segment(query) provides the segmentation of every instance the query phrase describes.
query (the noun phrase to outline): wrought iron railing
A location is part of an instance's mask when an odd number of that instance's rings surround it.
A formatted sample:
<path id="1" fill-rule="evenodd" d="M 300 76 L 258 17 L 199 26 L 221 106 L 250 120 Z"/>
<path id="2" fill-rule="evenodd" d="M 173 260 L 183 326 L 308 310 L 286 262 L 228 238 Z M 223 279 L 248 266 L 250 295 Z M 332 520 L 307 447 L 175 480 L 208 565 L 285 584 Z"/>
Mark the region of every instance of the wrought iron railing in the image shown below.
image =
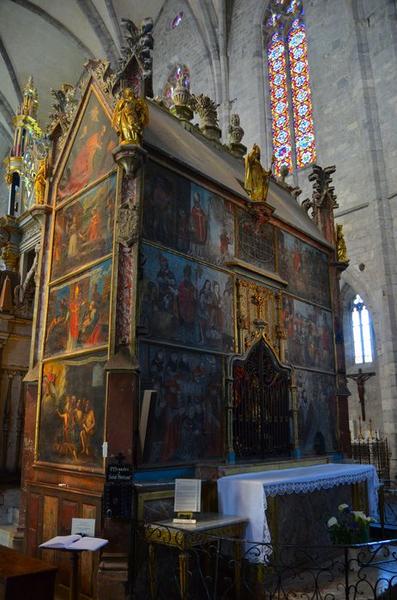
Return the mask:
<path id="1" fill-rule="evenodd" d="M 347 546 L 310 546 L 276 545 L 248 542 L 244 540 L 185 532 L 170 527 L 140 524 L 135 527 L 135 554 L 131 566 L 132 597 L 142 599 L 170 600 L 181 598 L 192 600 L 227 600 L 232 598 L 274 600 L 349 600 L 353 599 L 374 600 L 397 598 L 397 539 L 392 539 Z"/>
<path id="2" fill-rule="evenodd" d="M 356 440 L 351 444 L 352 448 L 352 458 L 361 464 L 370 464 L 374 465 L 377 471 L 379 478 L 383 480 L 390 480 L 390 454 L 388 446 L 388 442 L 386 438 L 378 439 L 373 438 L 368 440 L 360 439 Z"/>

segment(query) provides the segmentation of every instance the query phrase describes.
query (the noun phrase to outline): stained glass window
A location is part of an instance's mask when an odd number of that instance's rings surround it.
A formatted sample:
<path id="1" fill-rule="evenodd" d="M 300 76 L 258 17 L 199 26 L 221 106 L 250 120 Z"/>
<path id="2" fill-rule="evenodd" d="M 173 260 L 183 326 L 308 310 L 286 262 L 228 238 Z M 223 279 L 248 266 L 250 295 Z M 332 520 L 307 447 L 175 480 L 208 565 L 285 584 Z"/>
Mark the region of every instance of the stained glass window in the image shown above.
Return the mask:
<path id="1" fill-rule="evenodd" d="M 306 34 L 303 22 L 298 18 L 293 21 L 288 36 L 288 41 L 289 61 L 293 115 L 296 156 L 297 167 L 302 167 L 315 161 L 315 143 L 312 110 L 312 105 L 308 66 Z"/>
<path id="2" fill-rule="evenodd" d="M 273 147 L 275 158 L 276 171 L 283 165 L 287 165 L 290 171 L 292 168 L 292 153 L 290 127 L 290 119 L 288 97 L 286 58 L 285 45 L 280 33 L 274 33 L 268 46 L 268 58 L 269 80 L 271 101 L 272 121 Z"/>
<path id="3" fill-rule="evenodd" d="M 281 166 L 285 165 L 291 173 L 293 166 L 300 168 L 315 162 L 316 155 L 311 93 L 309 76 L 306 32 L 303 20 L 303 6 L 301 0 L 276 0 L 267 11 L 264 23 L 267 45 L 267 60 L 271 105 L 273 150 L 275 157 L 275 166 L 276 174 L 280 173 Z"/>
<path id="4" fill-rule="evenodd" d="M 163 90 L 163 99 L 165 104 L 169 107 L 172 105 L 172 95 L 175 88 L 178 80 L 182 77 L 182 82 L 187 88 L 190 83 L 190 72 L 187 66 L 181 64 L 177 64 L 171 71 Z"/>
<path id="5" fill-rule="evenodd" d="M 353 301 L 352 316 L 352 322 L 354 346 L 355 362 L 356 364 L 369 363 L 373 361 L 370 318 L 369 313 L 361 297 L 357 294 Z"/>

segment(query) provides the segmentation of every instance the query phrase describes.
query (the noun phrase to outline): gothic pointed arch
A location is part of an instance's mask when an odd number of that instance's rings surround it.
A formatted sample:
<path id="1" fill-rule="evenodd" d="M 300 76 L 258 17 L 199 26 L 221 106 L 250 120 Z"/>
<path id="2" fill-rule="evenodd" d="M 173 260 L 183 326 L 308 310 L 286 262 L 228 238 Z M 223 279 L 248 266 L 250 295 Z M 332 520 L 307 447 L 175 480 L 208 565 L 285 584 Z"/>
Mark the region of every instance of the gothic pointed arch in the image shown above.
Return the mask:
<path id="1" fill-rule="evenodd" d="M 232 357 L 230 364 L 230 371 L 232 382 L 232 446 L 237 459 L 263 459 L 272 457 L 287 456 L 291 453 L 292 443 L 291 403 L 290 399 L 291 377 L 291 368 L 281 363 L 264 335 L 260 335 L 257 340 L 244 355 Z"/>

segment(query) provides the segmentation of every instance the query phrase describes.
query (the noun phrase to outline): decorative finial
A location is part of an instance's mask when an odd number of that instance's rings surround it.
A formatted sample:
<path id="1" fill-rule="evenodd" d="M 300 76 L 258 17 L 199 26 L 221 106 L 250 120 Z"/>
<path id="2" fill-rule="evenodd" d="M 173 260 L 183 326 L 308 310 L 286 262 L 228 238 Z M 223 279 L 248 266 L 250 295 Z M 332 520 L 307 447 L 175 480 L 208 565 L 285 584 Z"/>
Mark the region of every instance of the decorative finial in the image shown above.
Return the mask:
<path id="1" fill-rule="evenodd" d="M 215 141 L 219 141 L 221 137 L 222 133 L 218 125 L 218 120 L 217 109 L 220 105 L 216 103 L 207 96 L 201 94 L 192 96 L 192 107 L 194 111 L 198 113 L 200 120 L 200 131 L 207 137 Z"/>
<path id="2" fill-rule="evenodd" d="M 143 136 L 143 129 L 148 124 L 149 118 L 149 113 L 147 104 L 145 100 L 135 97 L 132 87 L 127 87 L 122 92 L 122 94 L 115 107 L 113 116 L 112 125 L 118 134 L 120 145 L 128 144 L 141 145 Z"/>
<path id="3" fill-rule="evenodd" d="M 265 202 L 267 198 L 270 177 L 273 169 L 265 170 L 261 164 L 260 159 L 260 147 L 255 143 L 251 151 L 251 152 L 246 155 L 245 160 L 245 179 L 244 186 L 251 199 L 256 201 Z M 274 162 L 274 157 L 272 157 L 272 166 Z"/>
<path id="4" fill-rule="evenodd" d="M 336 224 L 336 253 L 337 261 L 341 263 L 348 263 L 349 261 L 346 244 L 344 237 L 343 230 L 343 224 Z"/>
<path id="5" fill-rule="evenodd" d="M 30 76 L 25 86 L 23 93 L 23 100 L 20 109 L 20 114 L 36 119 L 37 110 L 38 106 L 38 96 L 37 89 L 34 87 L 33 78 L 34 77 Z"/>
<path id="6" fill-rule="evenodd" d="M 232 153 L 237 156 L 242 157 L 247 153 L 247 147 L 242 144 L 241 141 L 244 136 L 244 131 L 240 124 L 240 116 L 235 113 L 231 114 L 229 128 L 228 127 L 229 141 L 229 147 Z"/>
<path id="7" fill-rule="evenodd" d="M 192 97 L 190 91 L 190 85 L 188 81 L 183 82 L 183 77 L 178 77 L 176 86 L 173 91 L 172 96 L 173 106 L 172 104 L 171 111 L 180 119 L 186 121 L 190 121 L 193 117 L 193 111 L 191 107 Z"/>

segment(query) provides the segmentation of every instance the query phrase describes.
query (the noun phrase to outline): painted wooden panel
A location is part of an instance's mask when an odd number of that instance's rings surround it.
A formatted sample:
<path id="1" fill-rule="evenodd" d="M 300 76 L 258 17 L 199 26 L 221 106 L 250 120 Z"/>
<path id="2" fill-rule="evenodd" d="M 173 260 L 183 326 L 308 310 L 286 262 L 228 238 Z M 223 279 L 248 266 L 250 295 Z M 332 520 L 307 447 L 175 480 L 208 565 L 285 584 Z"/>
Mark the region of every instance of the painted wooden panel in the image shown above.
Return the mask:
<path id="1" fill-rule="evenodd" d="M 140 325 L 150 338 L 182 343 L 182 345 L 215 350 L 226 353 L 234 350 L 233 303 L 233 277 L 225 272 L 202 265 L 178 255 L 144 244 L 141 252 L 142 272 L 140 303 Z"/>
<path id="2" fill-rule="evenodd" d="M 145 169 L 145 185 L 143 209 L 143 235 L 145 239 L 159 243 L 188 255 L 205 260 L 220 266 L 234 255 L 234 217 L 233 204 L 210 191 L 167 169 L 153 162 L 149 162 Z"/>
<path id="3" fill-rule="evenodd" d="M 157 390 L 156 398 L 150 411 L 147 438 L 144 455 L 144 461 L 151 464 L 192 462 L 192 460 L 221 457 L 223 452 L 223 421 L 224 415 L 223 372 L 223 359 L 219 356 L 152 344 L 140 343 L 141 389 Z"/>
<path id="4" fill-rule="evenodd" d="M 278 234 L 278 258 L 280 275 L 288 282 L 288 292 L 301 297 L 312 302 L 328 307 L 330 306 L 330 297 L 329 274 L 328 258 L 327 254 L 302 241 L 302 240 L 279 229 Z"/>
<path id="5" fill-rule="evenodd" d="M 91 182 L 97 179 L 112 169 L 114 165 L 112 150 L 117 144 L 117 136 L 110 123 L 108 118 L 95 94 L 91 92 L 84 114 L 80 123 L 58 187 L 58 199 L 62 200 L 74 194 Z"/>
<path id="6" fill-rule="evenodd" d="M 112 175 L 82 194 L 61 208 L 56 212 L 52 262 L 51 279 L 53 280 L 66 275 L 87 264 L 109 254 L 112 250 L 114 211 L 116 188 L 116 176 Z"/>
<path id="7" fill-rule="evenodd" d="M 44 366 L 39 423 L 39 459 L 43 461 L 75 466 L 82 468 L 102 467 L 102 445 L 104 437 L 104 423 L 106 388 L 106 376 L 104 370 L 106 355 L 100 354 L 46 362 Z"/>
<path id="8" fill-rule="evenodd" d="M 94 348 L 106 344 L 108 340 L 112 266 L 112 261 L 109 259 L 64 284 L 50 288 L 45 349 L 45 356 L 47 357 L 66 352 L 70 353 L 77 350 Z"/>

